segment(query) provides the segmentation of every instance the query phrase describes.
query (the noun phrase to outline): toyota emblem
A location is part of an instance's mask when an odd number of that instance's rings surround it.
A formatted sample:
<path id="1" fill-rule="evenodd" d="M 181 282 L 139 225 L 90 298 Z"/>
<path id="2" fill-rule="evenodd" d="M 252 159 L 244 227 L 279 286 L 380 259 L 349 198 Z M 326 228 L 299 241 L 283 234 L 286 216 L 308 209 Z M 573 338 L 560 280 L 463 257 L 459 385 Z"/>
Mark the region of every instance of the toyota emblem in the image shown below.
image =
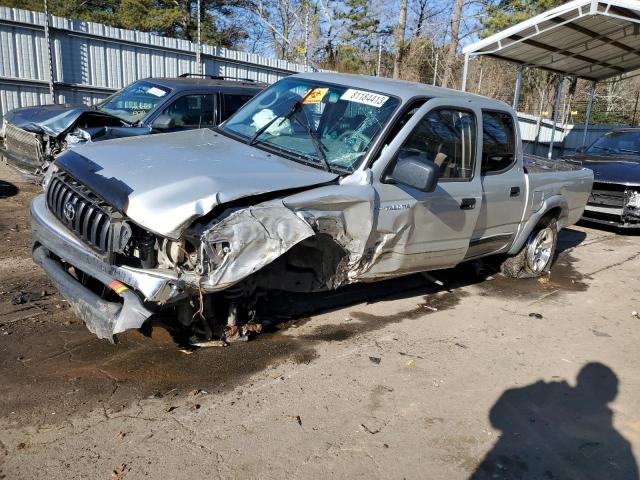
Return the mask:
<path id="1" fill-rule="evenodd" d="M 72 203 L 69 202 L 65 204 L 64 209 L 64 215 L 65 217 L 68 221 L 72 221 L 74 218 L 76 213 L 75 208 Z"/>

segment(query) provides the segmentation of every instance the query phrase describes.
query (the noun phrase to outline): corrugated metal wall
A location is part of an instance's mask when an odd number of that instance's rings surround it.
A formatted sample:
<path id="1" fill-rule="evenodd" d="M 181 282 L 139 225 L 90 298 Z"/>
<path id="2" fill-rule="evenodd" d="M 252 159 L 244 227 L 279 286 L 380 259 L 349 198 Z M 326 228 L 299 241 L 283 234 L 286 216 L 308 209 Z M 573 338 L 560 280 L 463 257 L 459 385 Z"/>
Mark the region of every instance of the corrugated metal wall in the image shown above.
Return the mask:
<path id="1" fill-rule="evenodd" d="M 169 77 L 190 72 L 197 72 L 196 56 L 197 44 L 188 41 L 156 36 L 149 33 L 120 29 L 90 22 L 83 22 L 52 16 L 50 20 L 55 90 L 58 103 L 94 103 L 135 80 L 148 77 Z M 48 87 L 49 67 L 44 32 L 45 18 L 44 13 L 0 7 L 0 116 L 13 108 L 51 103 Z M 250 79 L 271 83 L 289 74 L 310 69 L 302 65 L 231 50 L 204 45 L 202 51 L 203 73 Z"/>

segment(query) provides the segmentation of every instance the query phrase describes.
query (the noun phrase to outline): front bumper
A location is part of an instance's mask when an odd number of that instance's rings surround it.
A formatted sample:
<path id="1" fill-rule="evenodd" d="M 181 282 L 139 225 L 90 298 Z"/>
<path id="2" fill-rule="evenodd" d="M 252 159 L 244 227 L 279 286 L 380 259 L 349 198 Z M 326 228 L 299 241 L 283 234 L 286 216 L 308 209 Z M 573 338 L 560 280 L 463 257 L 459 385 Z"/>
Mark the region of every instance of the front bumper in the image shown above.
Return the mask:
<path id="1" fill-rule="evenodd" d="M 33 260 L 44 269 L 62 295 L 68 300 L 78 317 L 85 322 L 89 330 L 101 338 L 112 340 L 114 334 L 130 329 L 140 328 L 153 312 L 146 308 L 142 299 L 149 303 L 163 304 L 176 299 L 182 290 L 180 282 L 172 272 L 148 271 L 123 266 L 111 265 L 103 261 L 73 235 L 47 208 L 45 195 L 40 195 L 31 202 Z M 117 292 L 122 302 L 110 302 L 103 299 L 69 274 L 65 264 L 70 265 L 107 286 L 116 279 L 127 287 L 124 291 L 119 287 Z"/>
<path id="2" fill-rule="evenodd" d="M 583 214 L 582 220 L 612 227 L 627 229 L 640 229 L 640 219 L 634 219 L 624 215 L 623 208 L 616 207 L 589 205 L 588 203 Z"/>
<path id="3" fill-rule="evenodd" d="M 23 172 L 29 174 L 33 174 L 37 172 L 43 165 L 42 163 L 36 162 L 31 159 L 27 158 L 7 149 L 4 147 L 0 147 L 0 156 L 9 164 Z"/>

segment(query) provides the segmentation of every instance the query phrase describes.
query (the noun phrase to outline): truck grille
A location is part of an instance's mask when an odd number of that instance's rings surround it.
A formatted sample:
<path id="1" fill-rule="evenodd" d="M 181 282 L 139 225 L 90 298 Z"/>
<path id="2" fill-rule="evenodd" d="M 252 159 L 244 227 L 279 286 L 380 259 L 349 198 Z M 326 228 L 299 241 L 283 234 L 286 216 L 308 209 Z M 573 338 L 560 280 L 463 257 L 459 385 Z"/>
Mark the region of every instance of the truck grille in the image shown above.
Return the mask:
<path id="1" fill-rule="evenodd" d="M 100 206 L 97 198 L 67 175 L 60 175 L 52 178 L 47 189 L 47 205 L 57 218 L 61 221 L 81 239 L 98 251 L 103 254 L 111 252 L 112 234 L 112 224 L 110 215 Z"/>
<path id="2" fill-rule="evenodd" d="M 623 208 L 625 187 L 624 185 L 609 184 L 597 182 L 593 184 L 592 191 L 588 200 L 588 204 L 593 206 L 617 208 Z"/>
<path id="3" fill-rule="evenodd" d="M 36 134 L 23 130 L 9 123 L 7 123 L 5 133 L 5 148 L 10 152 L 23 159 L 36 165 L 41 165 L 43 156 L 42 151 L 42 144 Z"/>

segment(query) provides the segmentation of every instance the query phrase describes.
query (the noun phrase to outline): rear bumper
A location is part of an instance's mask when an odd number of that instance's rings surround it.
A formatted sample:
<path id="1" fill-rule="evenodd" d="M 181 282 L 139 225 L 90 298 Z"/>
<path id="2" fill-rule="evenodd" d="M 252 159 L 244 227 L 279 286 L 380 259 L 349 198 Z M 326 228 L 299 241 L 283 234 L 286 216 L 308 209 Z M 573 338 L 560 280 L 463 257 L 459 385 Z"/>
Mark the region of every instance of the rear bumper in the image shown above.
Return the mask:
<path id="1" fill-rule="evenodd" d="M 66 229 L 47 209 L 44 195 L 40 195 L 31 202 L 33 260 L 44 269 L 62 295 L 68 300 L 78 317 L 85 322 L 89 330 L 101 338 L 113 339 L 113 335 L 129 329 L 139 328 L 152 315 L 152 311 L 148 310 L 141 299 L 151 303 L 163 304 L 176 298 L 180 289 L 178 280 L 174 276 L 108 264 L 95 255 Z M 121 302 L 111 302 L 104 300 L 68 273 L 66 268 L 70 265 L 108 286 L 115 279 L 125 285 L 125 289 L 118 288 L 117 294 L 121 297 Z"/>

